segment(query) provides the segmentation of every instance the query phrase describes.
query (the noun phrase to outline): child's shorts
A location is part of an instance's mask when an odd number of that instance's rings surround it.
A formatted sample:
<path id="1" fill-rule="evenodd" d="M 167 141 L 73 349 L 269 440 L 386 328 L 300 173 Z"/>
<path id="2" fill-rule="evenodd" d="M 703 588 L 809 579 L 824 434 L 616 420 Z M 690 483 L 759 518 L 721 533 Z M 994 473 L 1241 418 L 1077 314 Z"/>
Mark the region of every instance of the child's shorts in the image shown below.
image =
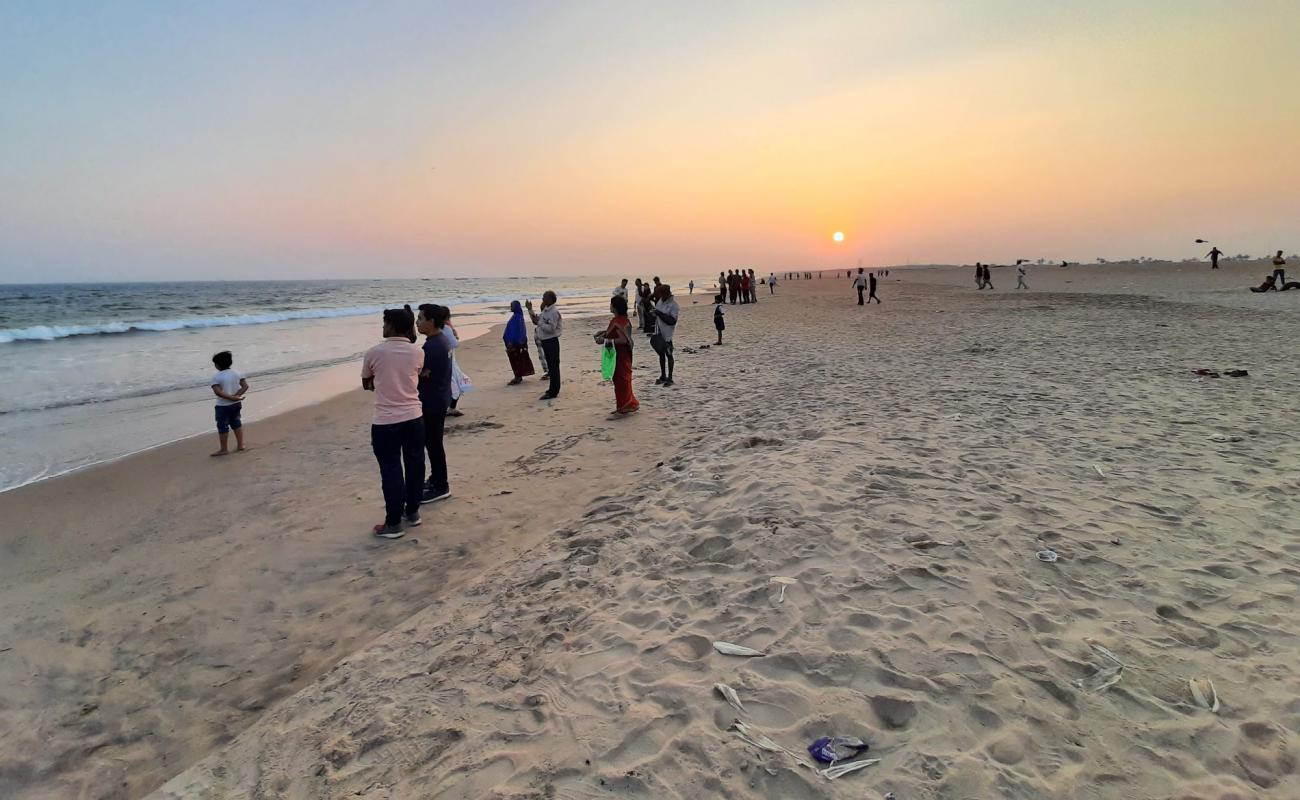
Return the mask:
<path id="1" fill-rule="evenodd" d="M 725 330 L 725 324 L 723 319 L 719 318 L 715 320 L 715 326 L 716 330 L 720 332 Z"/>
<path id="2" fill-rule="evenodd" d="M 215 417 L 217 429 L 219 433 L 226 433 L 233 429 L 238 429 L 242 427 L 241 415 L 242 407 L 242 402 L 230 405 L 219 405 L 215 406 Z"/>

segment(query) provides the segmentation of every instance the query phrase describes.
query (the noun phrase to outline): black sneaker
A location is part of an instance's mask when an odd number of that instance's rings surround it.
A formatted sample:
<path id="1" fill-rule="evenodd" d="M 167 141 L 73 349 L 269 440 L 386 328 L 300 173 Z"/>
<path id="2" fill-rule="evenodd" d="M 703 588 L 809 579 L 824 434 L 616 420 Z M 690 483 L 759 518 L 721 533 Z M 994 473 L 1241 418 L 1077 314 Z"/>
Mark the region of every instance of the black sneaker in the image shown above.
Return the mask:
<path id="1" fill-rule="evenodd" d="M 381 524 L 374 526 L 372 532 L 375 537 L 387 539 L 398 539 L 404 537 L 404 531 L 400 522 L 393 525 Z"/>
<path id="2" fill-rule="evenodd" d="M 556 399 L 558 395 L 551 394 L 550 392 L 546 392 L 538 399 L 547 401 Z"/>
<path id="3" fill-rule="evenodd" d="M 423 523 L 418 511 L 404 516 L 405 526 L 408 527 L 418 527 Z"/>
<path id="4" fill-rule="evenodd" d="M 431 488 L 425 488 L 420 504 L 423 505 L 445 500 L 451 497 L 451 493 L 449 489 L 440 492 Z"/>
<path id="5" fill-rule="evenodd" d="M 666 380 L 665 378 L 661 376 L 655 380 L 655 385 L 660 385 L 664 384 Z"/>
<path id="6" fill-rule="evenodd" d="M 673 380 L 670 378 L 662 381 L 662 386 L 666 387 L 673 386 L 674 384 Z"/>

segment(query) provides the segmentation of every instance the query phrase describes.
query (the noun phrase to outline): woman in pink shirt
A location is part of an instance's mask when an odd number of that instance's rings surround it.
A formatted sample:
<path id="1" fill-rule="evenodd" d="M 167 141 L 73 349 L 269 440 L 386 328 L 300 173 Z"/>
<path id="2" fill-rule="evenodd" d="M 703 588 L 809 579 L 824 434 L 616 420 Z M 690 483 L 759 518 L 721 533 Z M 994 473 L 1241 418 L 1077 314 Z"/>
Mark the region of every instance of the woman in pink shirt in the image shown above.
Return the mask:
<path id="1" fill-rule="evenodd" d="M 371 430 L 372 448 L 379 464 L 385 507 L 385 522 L 373 527 L 374 536 L 395 540 L 404 536 L 404 527 L 420 526 L 419 506 L 422 496 L 424 476 L 424 428 L 422 407 L 418 392 L 418 378 L 423 365 L 423 351 L 416 345 L 415 318 L 409 306 L 403 309 L 388 309 L 383 312 L 383 341 L 368 350 L 364 356 L 361 374 L 363 389 L 375 392 L 375 411 Z"/>

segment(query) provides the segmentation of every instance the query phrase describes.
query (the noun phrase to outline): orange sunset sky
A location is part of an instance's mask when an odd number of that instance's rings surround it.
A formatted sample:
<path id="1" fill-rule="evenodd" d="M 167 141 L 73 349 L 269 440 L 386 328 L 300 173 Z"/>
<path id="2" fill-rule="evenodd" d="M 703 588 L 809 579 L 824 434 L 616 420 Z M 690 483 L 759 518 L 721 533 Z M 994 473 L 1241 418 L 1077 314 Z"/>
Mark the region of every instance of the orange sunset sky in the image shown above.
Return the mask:
<path id="1" fill-rule="evenodd" d="M 914 263 L 1203 255 L 1194 237 L 1211 238 L 1230 254 L 1300 247 L 1300 2 L 1053 2 L 970 2 L 226 4 L 184 9 L 153 5 L 6 4 L 0 16 L 0 281 L 629 273 L 647 268 L 676 274 L 745 264 L 763 270 Z"/>

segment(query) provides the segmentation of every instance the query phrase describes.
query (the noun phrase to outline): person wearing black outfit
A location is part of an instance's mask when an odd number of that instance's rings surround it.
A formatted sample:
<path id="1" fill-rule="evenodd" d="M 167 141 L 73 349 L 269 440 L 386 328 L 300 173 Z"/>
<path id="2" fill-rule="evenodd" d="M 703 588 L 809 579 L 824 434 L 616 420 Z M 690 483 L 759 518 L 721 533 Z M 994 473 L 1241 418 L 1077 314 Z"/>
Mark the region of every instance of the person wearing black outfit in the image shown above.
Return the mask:
<path id="1" fill-rule="evenodd" d="M 867 302 L 874 299 L 878 304 L 882 302 L 880 300 L 876 294 L 878 281 L 875 272 L 874 272 L 869 275 L 869 285 L 868 283 L 869 293 L 867 298 Z"/>
<path id="2" fill-rule="evenodd" d="M 425 444 L 430 466 L 429 477 L 422 494 L 421 504 L 428 504 L 450 498 L 450 491 L 444 443 L 445 422 L 451 398 L 452 363 L 449 343 L 442 331 L 449 317 L 449 311 L 446 307 L 432 304 L 421 304 L 416 322 L 418 331 L 426 337 L 422 347 L 424 356 L 423 365 L 419 375 L 418 390 L 422 408 Z"/>

